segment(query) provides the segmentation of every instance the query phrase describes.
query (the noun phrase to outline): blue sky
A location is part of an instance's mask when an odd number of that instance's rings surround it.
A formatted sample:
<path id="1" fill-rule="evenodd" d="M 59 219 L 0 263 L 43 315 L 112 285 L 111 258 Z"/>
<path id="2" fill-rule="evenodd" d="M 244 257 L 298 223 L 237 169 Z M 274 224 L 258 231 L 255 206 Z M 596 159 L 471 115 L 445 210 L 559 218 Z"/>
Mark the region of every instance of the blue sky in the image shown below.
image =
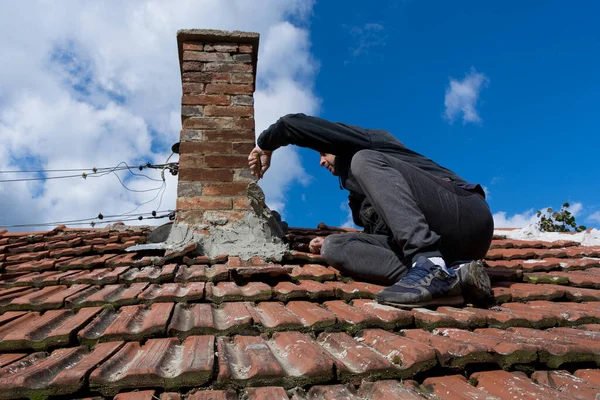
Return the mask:
<path id="1" fill-rule="evenodd" d="M 521 213 L 514 223 L 530 218 L 533 210 L 550 206 L 558 209 L 563 202 L 582 203 L 577 215 L 578 223 L 600 227 L 600 193 L 598 156 L 600 152 L 600 25 L 597 21 L 600 5 L 596 2 L 577 2 L 577 8 L 559 1 L 497 2 L 463 1 L 458 3 L 441 1 L 365 2 L 350 0 L 343 8 L 333 2 L 317 1 L 310 23 L 312 50 L 320 65 L 314 89 L 322 101 L 319 116 L 362 126 L 388 130 L 409 147 L 452 169 L 469 181 L 480 183 L 489 190 L 489 203 L 494 213 L 505 212 L 507 219 Z M 292 225 L 314 226 L 320 221 L 337 224 L 331 217 L 345 200 L 345 192 L 340 191 L 336 179 L 317 166 L 317 157 L 312 151 L 302 150 L 301 156 L 308 173 L 314 177 L 308 187 L 295 186 L 289 200 L 287 218 Z M 461 113 L 453 122 L 445 118 L 445 94 L 451 79 L 461 82 L 473 69 L 484 76 L 475 107 L 480 121 L 464 122 Z"/>
<path id="2" fill-rule="evenodd" d="M 535 210 L 571 201 L 579 223 L 600 228 L 600 207 L 598 177 L 600 65 L 600 4 L 587 0 L 568 5 L 559 1 L 495 2 L 467 1 L 354 1 L 297 0 L 134 0 L 105 0 L 101 2 L 25 0 L 0 3 L 0 134 L 0 171 L 15 170 L 108 167 L 123 161 L 133 164 L 165 162 L 181 131 L 181 84 L 176 45 L 176 31 L 183 28 L 196 28 L 253 31 L 261 33 L 255 106 L 257 133 L 287 113 L 302 112 L 337 121 L 390 131 L 408 146 L 486 188 L 497 226 L 522 227 L 534 221 Z M 96 179 L 61 179 L 30 182 L 0 182 L 0 226 L 94 218 L 98 213 L 121 216 L 134 209 L 141 213 L 175 208 L 177 178 L 166 174 L 166 187 L 121 171 L 120 176 L 133 191 L 126 191 L 112 174 Z M 280 211 L 292 226 L 315 227 L 320 221 L 332 225 L 348 224 L 347 193 L 339 189 L 338 181 L 318 165 L 318 155 L 312 151 L 289 146 L 276 151 L 271 169 L 261 184 L 271 207 Z M 15 229 L 48 229 L 48 225 Z M 17 177 L 0 173 L 2 179 Z M 157 225 L 164 221 L 142 221 Z M 149 174 L 159 179 L 158 170 Z"/>

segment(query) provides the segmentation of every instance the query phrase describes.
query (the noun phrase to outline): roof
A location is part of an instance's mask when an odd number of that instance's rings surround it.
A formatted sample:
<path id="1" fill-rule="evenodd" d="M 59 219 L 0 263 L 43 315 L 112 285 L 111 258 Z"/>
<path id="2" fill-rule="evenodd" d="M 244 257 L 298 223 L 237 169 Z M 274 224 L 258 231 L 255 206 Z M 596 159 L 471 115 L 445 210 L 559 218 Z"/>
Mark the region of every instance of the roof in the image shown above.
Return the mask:
<path id="1" fill-rule="evenodd" d="M 68 229 L 62 226 L 48 232 L 0 233 L 0 398 L 63 396 L 70 398 L 159 399 L 351 399 L 409 398 L 594 399 L 600 388 L 600 246 L 584 246 L 569 240 L 554 242 L 513 240 L 496 235 L 486 259 L 497 304 L 488 310 L 473 307 L 402 310 L 376 303 L 373 299 L 380 286 L 353 281 L 326 264 L 320 256 L 303 252 L 312 237 L 343 232 L 337 228 L 291 229 L 288 238 L 294 250 L 278 265 L 256 258 L 247 262 L 225 255 L 211 259 L 191 255 L 189 248 L 182 251 L 125 252 L 131 245 L 146 242 L 150 228 L 115 225 L 105 229 Z"/>

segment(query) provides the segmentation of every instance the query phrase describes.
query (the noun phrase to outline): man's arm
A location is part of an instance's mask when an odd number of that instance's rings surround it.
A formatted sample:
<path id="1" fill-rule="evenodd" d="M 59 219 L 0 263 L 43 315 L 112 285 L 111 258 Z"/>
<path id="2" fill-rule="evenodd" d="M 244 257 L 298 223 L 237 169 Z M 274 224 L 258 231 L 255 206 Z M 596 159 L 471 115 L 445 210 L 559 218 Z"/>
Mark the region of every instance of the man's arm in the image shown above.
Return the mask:
<path id="1" fill-rule="evenodd" d="M 272 151 L 289 144 L 310 148 L 319 152 L 337 155 L 352 154 L 362 149 L 367 149 L 371 147 L 370 135 L 362 128 L 331 122 L 323 119 L 302 114 L 290 114 L 281 118 L 267 129 L 261 133 L 256 144 L 263 150 Z"/>

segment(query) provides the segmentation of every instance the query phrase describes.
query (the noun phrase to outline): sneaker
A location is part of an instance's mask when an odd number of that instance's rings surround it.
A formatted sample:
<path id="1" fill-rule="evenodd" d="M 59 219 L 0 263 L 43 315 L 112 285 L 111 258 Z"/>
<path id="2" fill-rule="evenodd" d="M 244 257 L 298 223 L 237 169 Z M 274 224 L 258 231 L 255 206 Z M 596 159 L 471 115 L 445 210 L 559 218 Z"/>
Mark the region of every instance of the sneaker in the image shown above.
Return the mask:
<path id="1" fill-rule="evenodd" d="M 455 272 L 459 279 L 463 294 L 468 302 L 475 303 L 486 303 L 491 301 L 493 297 L 490 280 L 482 261 L 479 260 L 469 262 L 462 261 L 452 264 L 451 269 Z"/>
<path id="2" fill-rule="evenodd" d="M 386 288 L 375 296 L 378 302 L 395 306 L 408 308 L 438 305 L 459 305 L 465 303 L 461 293 L 461 286 L 457 274 L 450 274 L 446 272 L 439 266 L 435 264 L 425 257 L 419 257 L 414 265 L 403 278 L 391 286 Z"/>

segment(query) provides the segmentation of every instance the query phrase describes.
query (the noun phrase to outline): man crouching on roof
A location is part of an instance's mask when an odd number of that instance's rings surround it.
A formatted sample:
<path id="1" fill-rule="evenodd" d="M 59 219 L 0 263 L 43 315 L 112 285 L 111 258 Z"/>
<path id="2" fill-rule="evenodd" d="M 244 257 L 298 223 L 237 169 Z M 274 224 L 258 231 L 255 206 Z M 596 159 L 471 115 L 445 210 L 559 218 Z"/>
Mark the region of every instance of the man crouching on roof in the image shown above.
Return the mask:
<path id="1" fill-rule="evenodd" d="M 460 305 L 466 300 L 474 301 L 488 300 L 491 293 L 489 278 L 480 260 L 488 251 L 493 235 L 493 219 L 481 185 L 469 183 L 451 171 L 418 153 L 409 149 L 387 131 L 366 129 L 341 123 L 336 123 L 302 114 L 290 114 L 281 118 L 262 133 L 248 158 L 252 173 L 260 179 L 269 168 L 272 151 L 290 144 L 313 149 L 320 153 L 320 164 L 340 179 L 341 186 L 349 191 L 349 204 L 355 224 L 364 228 L 364 232 L 339 234 L 313 240 L 310 247 L 320 251 L 326 261 L 351 277 L 389 286 L 376 295 L 377 301 L 403 307 L 414 307 L 438 305 Z"/>

